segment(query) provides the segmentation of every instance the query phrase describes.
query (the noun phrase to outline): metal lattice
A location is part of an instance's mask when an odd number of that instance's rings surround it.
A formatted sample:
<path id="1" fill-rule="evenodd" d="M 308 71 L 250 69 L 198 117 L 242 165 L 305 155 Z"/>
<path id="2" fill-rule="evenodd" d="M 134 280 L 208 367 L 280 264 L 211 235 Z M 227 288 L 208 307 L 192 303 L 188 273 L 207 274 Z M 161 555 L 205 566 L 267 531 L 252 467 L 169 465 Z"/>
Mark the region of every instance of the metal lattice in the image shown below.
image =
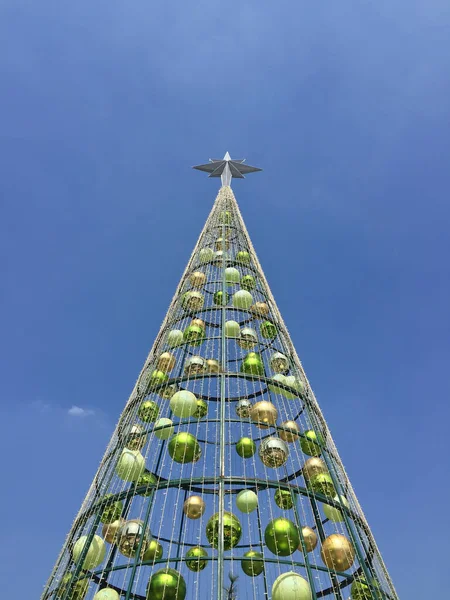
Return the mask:
<path id="1" fill-rule="evenodd" d="M 397 595 L 265 278 L 229 184 L 222 186 L 179 285 L 158 335 L 118 423 L 96 475 L 45 588 L 42 599 L 77 600 L 130 600 L 266 599 L 313 600 L 325 598 L 364 600 L 397 600 Z"/>

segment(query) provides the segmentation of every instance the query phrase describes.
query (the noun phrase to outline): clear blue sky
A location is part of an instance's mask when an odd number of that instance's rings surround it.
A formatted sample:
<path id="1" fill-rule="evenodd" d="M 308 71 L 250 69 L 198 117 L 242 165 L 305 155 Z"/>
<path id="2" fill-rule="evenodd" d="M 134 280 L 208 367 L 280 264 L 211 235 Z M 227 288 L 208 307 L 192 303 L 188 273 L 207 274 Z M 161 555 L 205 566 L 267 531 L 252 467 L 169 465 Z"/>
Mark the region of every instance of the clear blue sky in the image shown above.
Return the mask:
<path id="1" fill-rule="evenodd" d="M 227 151 L 265 169 L 233 187 L 265 272 L 402 600 L 442 599 L 448 590 L 449 480 L 449 302 L 450 6 L 447 0 L 401 0 L 318 2 L 196 0 L 191 2 L 3 0 L 0 6 L 0 120 L 0 246 L 2 255 L 1 326 L 2 470 L 0 566 L 3 598 L 38 598 L 162 320 L 177 283 L 216 194 L 217 182 L 189 168 Z"/>

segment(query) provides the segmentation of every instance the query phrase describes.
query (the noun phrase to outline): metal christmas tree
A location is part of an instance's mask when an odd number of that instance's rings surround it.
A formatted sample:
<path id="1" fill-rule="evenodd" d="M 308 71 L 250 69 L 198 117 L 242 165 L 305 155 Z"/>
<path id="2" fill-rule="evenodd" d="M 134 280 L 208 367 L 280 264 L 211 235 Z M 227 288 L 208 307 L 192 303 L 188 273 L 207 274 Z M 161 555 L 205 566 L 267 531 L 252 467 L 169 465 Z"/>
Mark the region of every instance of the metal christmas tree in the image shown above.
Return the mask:
<path id="1" fill-rule="evenodd" d="M 386 569 L 254 251 L 230 185 L 232 179 L 259 170 L 227 156 L 196 167 L 222 179 L 221 188 L 184 273 L 158 335 L 123 412 L 93 482 L 45 588 L 42 598 L 65 600 L 166 600 L 231 599 L 314 600 L 325 597 L 340 600 L 397 600 L 397 595 Z"/>

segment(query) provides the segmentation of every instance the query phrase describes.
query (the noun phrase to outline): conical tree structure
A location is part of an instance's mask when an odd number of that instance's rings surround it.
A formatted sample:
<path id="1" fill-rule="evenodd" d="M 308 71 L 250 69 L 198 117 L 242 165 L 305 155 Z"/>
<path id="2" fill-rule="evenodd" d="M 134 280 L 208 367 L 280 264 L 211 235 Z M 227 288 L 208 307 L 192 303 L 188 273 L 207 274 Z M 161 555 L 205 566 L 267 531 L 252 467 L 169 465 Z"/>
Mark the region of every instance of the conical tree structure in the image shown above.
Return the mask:
<path id="1" fill-rule="evenodd" d="M 229 162 L 213 176 L 222 174 L 222 186 L 177 289 L 159 333 L 117 425 L 103 459 L 43 593 L 42 599 L 151 600 L 245 599 L 306 600 L 325 598 L 364 600 L 397 599 L 397 595 L 266 280 L 229 183 L 240 167 Z"/>

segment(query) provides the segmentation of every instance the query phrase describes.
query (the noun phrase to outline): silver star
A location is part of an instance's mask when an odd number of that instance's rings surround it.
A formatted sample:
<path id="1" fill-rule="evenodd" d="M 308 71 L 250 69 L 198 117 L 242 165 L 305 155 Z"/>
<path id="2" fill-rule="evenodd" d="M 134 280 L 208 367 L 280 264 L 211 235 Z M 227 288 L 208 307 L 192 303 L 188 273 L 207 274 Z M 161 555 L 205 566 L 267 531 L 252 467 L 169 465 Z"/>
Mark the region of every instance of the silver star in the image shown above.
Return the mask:
<path id="1" fill-rule="evenodd" d="M 245 178 L 244 174 L 261 171 L 262 169 L 254 167 L 244 164 L 245 159 L 232 159 L 227 151 L 223 159 L 209 159 L 210 162 L 205 164 L 195 166 L 192 168 L 202 171 L 210 173 L 209 177 L 221 177 L 222 186 L 230 186 L 232 177 L 237 178 Z"/>

